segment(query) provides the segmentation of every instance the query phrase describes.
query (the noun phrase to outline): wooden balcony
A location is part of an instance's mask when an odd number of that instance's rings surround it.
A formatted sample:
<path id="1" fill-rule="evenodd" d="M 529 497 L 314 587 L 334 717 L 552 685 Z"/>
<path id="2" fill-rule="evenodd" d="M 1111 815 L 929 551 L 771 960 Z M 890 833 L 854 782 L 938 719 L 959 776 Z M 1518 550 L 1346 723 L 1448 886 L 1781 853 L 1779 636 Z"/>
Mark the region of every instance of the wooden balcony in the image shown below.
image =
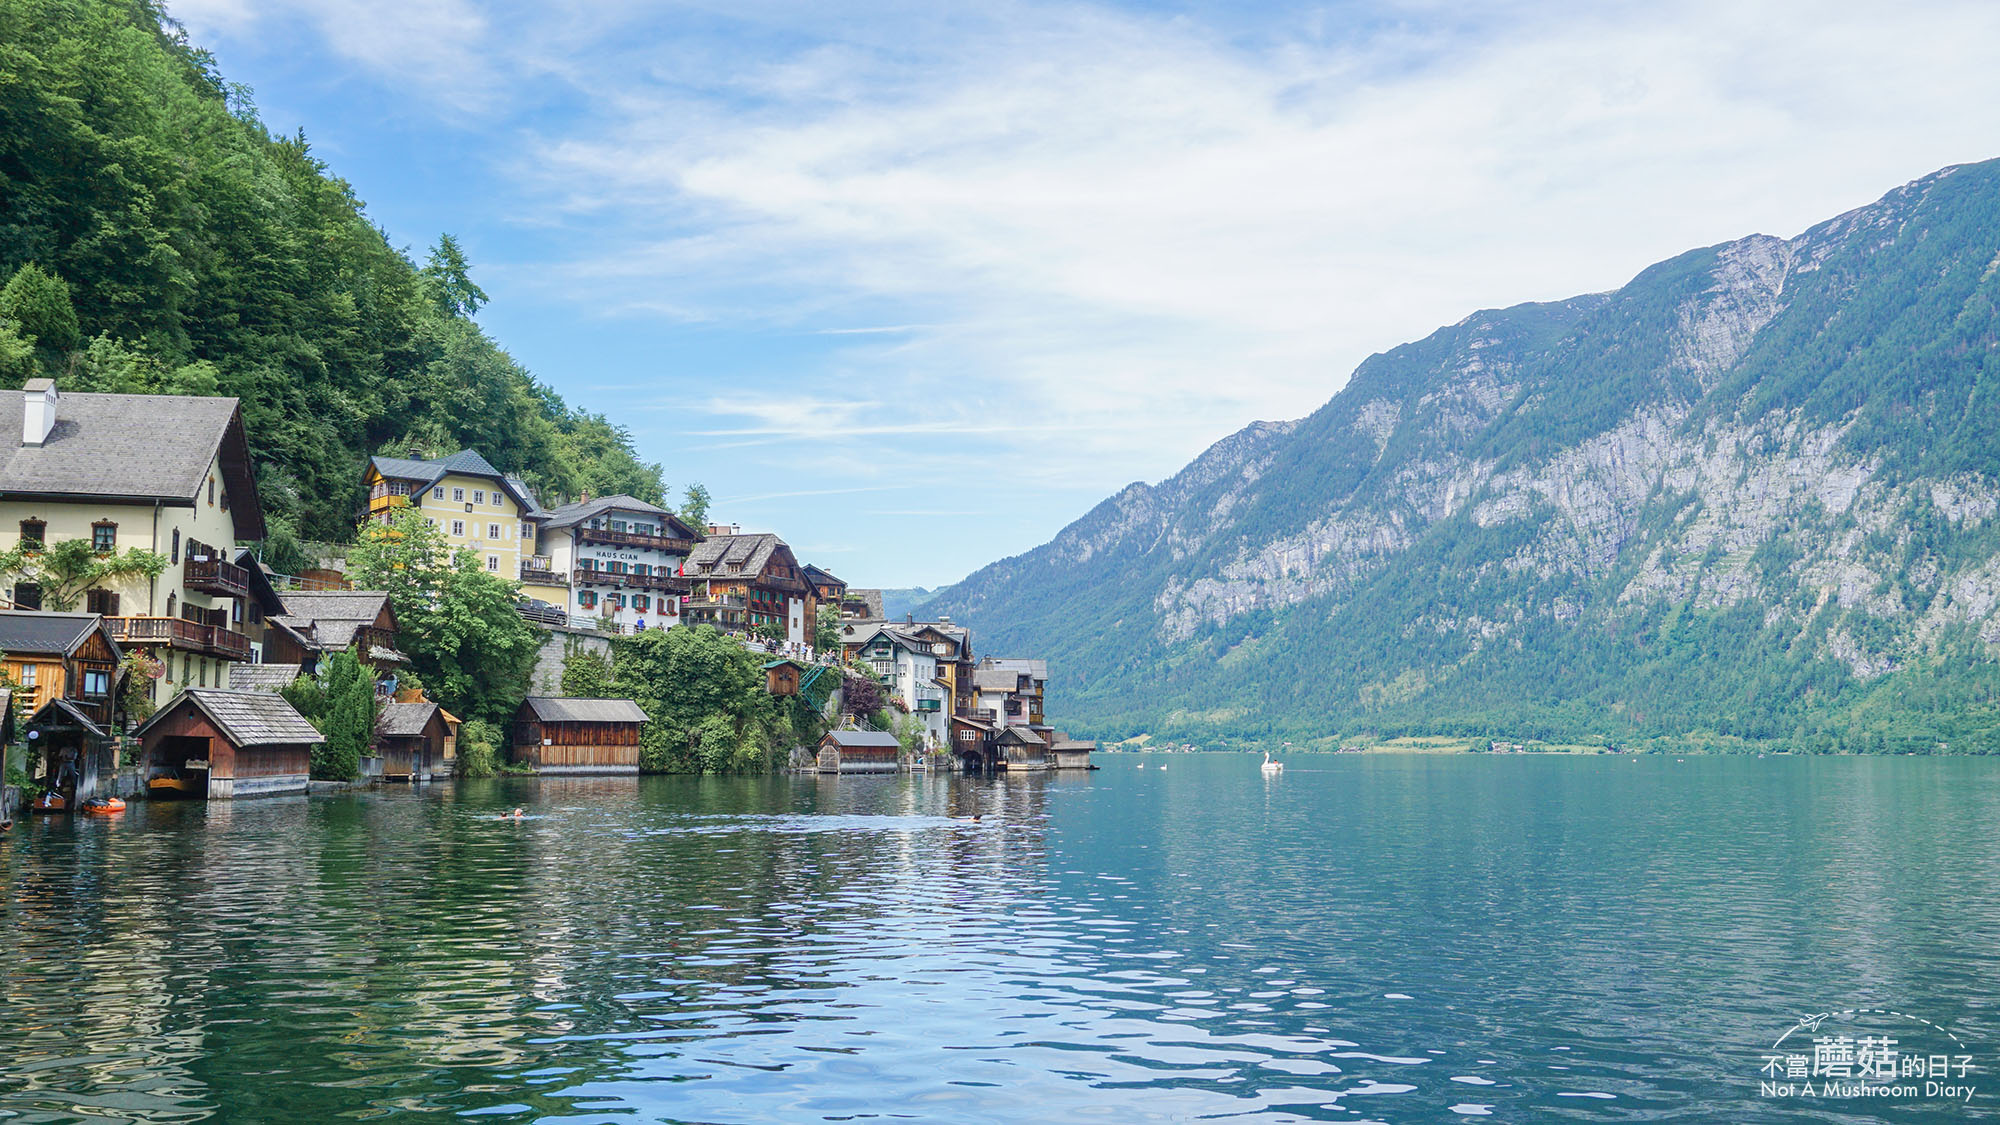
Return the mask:
<path id="1" fill-rule="evenodd" d="M 691 551 L 694 545 L 691 540 L 583 527 L 575 528 L 576 541 L 581 544 L 595 543 L 648 549 L 685 555 Z"/>
<path id="2" fill-rule="evenodd" d="M 646 575 L 579 568 L 573 572 L 573 582 L 578 585 L 588 584 L 646 590 L 653 590 L 676 594 L 685 594 L 691 590 L 690 580 L 681 576 L 652 574 Z"/>
<path id="3" fill-rule="evenodd" d="M 249 596 L 249 575 L 247 569 L 217 558 L 202 559 L 191 555 L 183 563 L 183 580 L 186 588 L 207 594 L 241 598 Z"/>
<path id="4" fill-rule="evenodd" d="M 251 651 L 249 637 L 224 627 L 208 625 L 179 618 L 159 617 L 106 617 L 105 621 L 115 639 L 122 645 L 145 648 L 164 646 L 175 650 L 239 661 L 248 659 Z"/>
<path id="5" fill-rule="evenodd" d="M 534 565 L 528 562 L 522 562 L 520 572 L 520 581 L 525 584 L 533 585 L 556 586 L 564 584 L 561 576 L 546 567 Z"/>
<path id="6" fill-rule="evenodd" d="M 375 626 L 358 626 L 355 631 L 352 640 L 357 645 L 362 656 L 366 659 L 376 647 L 396 652 L 395 634 L 390 630 Z"/>

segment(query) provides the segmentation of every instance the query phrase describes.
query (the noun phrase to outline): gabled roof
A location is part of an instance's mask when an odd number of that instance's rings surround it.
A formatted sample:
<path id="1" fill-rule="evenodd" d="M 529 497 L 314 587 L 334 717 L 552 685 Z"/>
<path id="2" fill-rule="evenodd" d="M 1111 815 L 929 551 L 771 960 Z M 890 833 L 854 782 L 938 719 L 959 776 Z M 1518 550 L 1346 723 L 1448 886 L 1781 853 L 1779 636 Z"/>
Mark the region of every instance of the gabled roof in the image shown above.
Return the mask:
<path id="1" fill-rule="evenodd" d="M 303 672 L 299 663 L 242 664 L 233 663 L 229 665 L 229 686 L 232 691 L 262 691 L 275 693 L 297 681 Z"/>
<path id="2" fill-rule="evenodd" d="M 682 569 L 690 577 L 719 577 L 752 576 L 762 573 L 779 550 L 790 551 L 777 535 L 769 533 L 713 536 L 695 545 Z"/>
<path id="3" fill-rule="evenodd" d="M 249 574 L 249 587 L 266 617 L 283 615 L 287 611 L 283 601 L 270 580 L 269 573 L 256 558 L 254 552 L 248 548 L 241 548 L 234 555 L 235 564 L 245 569 Z"/>
<path id="4" fill-rule="evenodd" d="M 439 713 L 438 703 L 427 701 L 412 702 L 389 702 L 382 705 L 376 728 L 380 735 L 393 737 L 421 736 L 433 716 Z"/>
<path id="5" fill-rule="evenodd" d="M 240 692 L 211 689 L 187 688 L 136 729 L 135 734 L 142 736 L 165 717 L 185 705 L 198 710 L 230 741 L 240 747 L 324 743 L 324 737 L 281 696 L 270 692 Z"/>
<path id="6" fill-rule="evenodd" d="M 887 747 L 900 749 L 901 744 L 893 734 L 887 732 L 856 730 L 835 730 L 827 733 L 822 741 L 830 741 L 842 748 Z"/>
<path id="7" fill-rule="evenodd" d="M 846 590 L 846 583 L 830 572 L 813 564 L 807 564 L 802 567 L 802 571 L 808 580 L 817 585 L 836 585 Z"/>
<path id="8" fill-rule="evenodd" d="M 386 591 L 335 591 L 287 592 L 284 596 L 285 614 L 270 619 L 272 623 L 286 629 L 311 647 L 326 651 L 342 650 L 352 644 L 357 629 L 374 623 L 386 609 L 392 622 L 394 617 Z M 376 647 L 389 658 L 402 658 L 401 654 Z"/>
<path id="9" fill-rule="evenodd" d="M 864 605 L 867 619 L 878 620 L 885 618 L 885 606 L 882 590 L 874 588 L 859 588 L 849 587 L 843 596 L 842 602 L 858 602 Z"/>
<path id="10" fill-rule="evenodd" d="M 25 391 L 0 391 L 0 495 L 172 502 L 178 505 L 201 504 L 210 464 L 218 462 L 239 538 L 263 539 L 264 519 L 251 465 L 237 398 L 59 392 L 54 427 L 41 447 L 21 445 Z"/>
<path id="11" fill-rule="evenodd" d="M 30 727 L 77 727 L 98 738 L 108 737 L 109 732 L 67 698 L 53 697 L 36 710 L 27 722 Z"/>
<path id="12" fill-rule="evenodd" d="M 93 632 L 102 628 L 102 619 L 98 614 L 0 610 L 0 653 L 17 656 L 28 655 L 71 656 Z M 119 653 L 118 647 L 107 631 L 105 639 L 111 644 L 114 655 Z"/>
<path id="13" fill-rule="evenodd" d="M 542 697 L 529 696 L 524 700 L 522 711 L 533 714 L 541 722 L 647 722 L 647 715 L 635 702 L 625 699 Z"/>
<path id="14" fill-rule="evenodd" d="M 995 692 L 1010 693 L 1019 691 L 1019 673 L 1008 669 L 981 666 L 974 670 L 974 686 L 982 692 Z"/>
<path id="15" fill-rule="evenodd" d="M 999 736 L 998 741 L 1033 745 L 1046 748 L 1048 744 L 1040 737 L 1024 726 L 1018 724 L 1008 726 Z"/>
<path id="16" fill-rule="evenodd" d="M 766 670 L 781 666 L 788 665 L 804 670 L 809 666 L 804 661 L 788 658 L 782 658 L 765 662 L 761 667 Z"/>
<path id="17" fill-rule="evenodd" d="M 671 537 L 699 540 L 704 536 L 673 512 L 625 494 L 620 494 L 567 504 L 544 512 L 545 526 L 553 530 L 573 526 L 609 513 L 634 513 L 662 520 L 672 531 Z"/>
<path id="18" fill-rule="evenodd" d="M 370 466 L 384 478 L 416 482 L 426 489 L 447 475 L 462 475 L 490 479 L 501 485 L 515 500 L 524 513 L 538 511 L 539 507 L 526 486 L 516 478 L 502 473 L 476 451 L 465 449 L 446 457 L 430 460 L 376 456 L 370 458 Z"/>
<path id="19" fill-rule="evenodd" d="M 1045 681 L 1048 677 L 1047 661 L 1042 659 L 991 657 L 981 658 L 979 666 L 983 669 L 992 668 L 1027 674 L 1033 679 Z"/>

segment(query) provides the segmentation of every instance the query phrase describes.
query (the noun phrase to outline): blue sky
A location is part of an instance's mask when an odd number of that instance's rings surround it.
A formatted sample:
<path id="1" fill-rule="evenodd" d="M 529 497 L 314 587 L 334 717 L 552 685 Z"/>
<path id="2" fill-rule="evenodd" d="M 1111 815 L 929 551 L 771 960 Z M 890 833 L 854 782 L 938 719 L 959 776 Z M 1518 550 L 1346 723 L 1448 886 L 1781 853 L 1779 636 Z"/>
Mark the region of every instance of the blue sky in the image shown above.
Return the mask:
<path id="1" fill-rule="evenodd" d="M 2000 4 L 1948 2 L 1767 4 L 1705 3 L 962 4 L 499 2 L 452 0 L 178 0 L 169 6 L 277 131 L 302 130 L 396 242 L 420 251 L 445 230 L 460 237 L 491 300 L 481 324 L 564 397 L 624 424 L 675 485 L 704 481 L 721 519 L 783 534 L 802 554 L 859 585 L 938 585 L 1039 543 L 1130 480 L 1158 480 L 1248 421 L 1305 415 L 1336 391 L 1359 360 L 1487 307 L 1614 288 L 1653 260 L 1753 232 L 1789 235 L 1939 166 L 2000 155 Z"/>

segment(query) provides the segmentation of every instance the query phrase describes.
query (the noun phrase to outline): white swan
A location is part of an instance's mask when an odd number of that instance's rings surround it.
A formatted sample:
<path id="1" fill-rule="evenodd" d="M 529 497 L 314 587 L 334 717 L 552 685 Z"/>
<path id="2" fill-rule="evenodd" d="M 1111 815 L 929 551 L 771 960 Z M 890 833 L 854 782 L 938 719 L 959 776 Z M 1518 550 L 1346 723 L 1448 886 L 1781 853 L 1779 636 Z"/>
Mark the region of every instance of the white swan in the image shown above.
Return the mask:
<path id="1" fill-rule="evenodd" d="M 1264 753 L 1264 760 L 1260 768 L 1263 773 L 1268 774 L 1282 773 L 1285 768 L 1283 762 L 1275 762 L 1271 759 L 1268 749 Z"/>

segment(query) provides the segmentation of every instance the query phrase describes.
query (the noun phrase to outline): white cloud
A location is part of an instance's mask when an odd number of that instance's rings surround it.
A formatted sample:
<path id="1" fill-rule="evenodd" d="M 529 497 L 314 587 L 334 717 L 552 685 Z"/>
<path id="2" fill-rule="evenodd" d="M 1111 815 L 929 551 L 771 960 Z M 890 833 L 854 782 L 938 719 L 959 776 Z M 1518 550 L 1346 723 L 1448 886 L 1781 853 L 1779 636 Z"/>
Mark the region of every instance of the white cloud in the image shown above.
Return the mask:
<path id="1" fill-rule="evenodd" d="M 1692 3 L 1545 16 L 1530 8 L 1476 30 L 1423 24 L 1437 14 L 1406 9 L 1390 33 L 1324 43 L 1302 35 L 1244 49 L 1214 28 L 1084 7 L 1001 7 L 989 22 L 927 27 L 933 38 L 890 47 L 828 43 L 736 67 L 725 87 L 607 75 L 604 120 L 545 139 L 525 164 L 563 208 L 621 217 L 640 242 L 581 256 L 564 280 L 614 277 L 702 318 L 776 325 L 853 322 L 856 307 L 921 319 L 888 350 L 850 354 L 849 363 L 897 389 L 898 413 L 952 412 L 967 387 L 1051 428 L 1040 452 L 1078 466 L 1114 454 L 1163 473 L 1220 432 L 1258 416 L 1295 416 L 1319 404 L 1357 360 L 1486 306 L 1613 287 L 1656 258 L 1763 228 L 1786 234 L 1950 160 L 1980 158 L 2000 122 L 2000 78 L 1976 46 L 2000 40 L 2000 10 L 1987 5 L 1823 5 L 1787 9 Z M 907 418 L 877 431 L 925 433 Z"/>

